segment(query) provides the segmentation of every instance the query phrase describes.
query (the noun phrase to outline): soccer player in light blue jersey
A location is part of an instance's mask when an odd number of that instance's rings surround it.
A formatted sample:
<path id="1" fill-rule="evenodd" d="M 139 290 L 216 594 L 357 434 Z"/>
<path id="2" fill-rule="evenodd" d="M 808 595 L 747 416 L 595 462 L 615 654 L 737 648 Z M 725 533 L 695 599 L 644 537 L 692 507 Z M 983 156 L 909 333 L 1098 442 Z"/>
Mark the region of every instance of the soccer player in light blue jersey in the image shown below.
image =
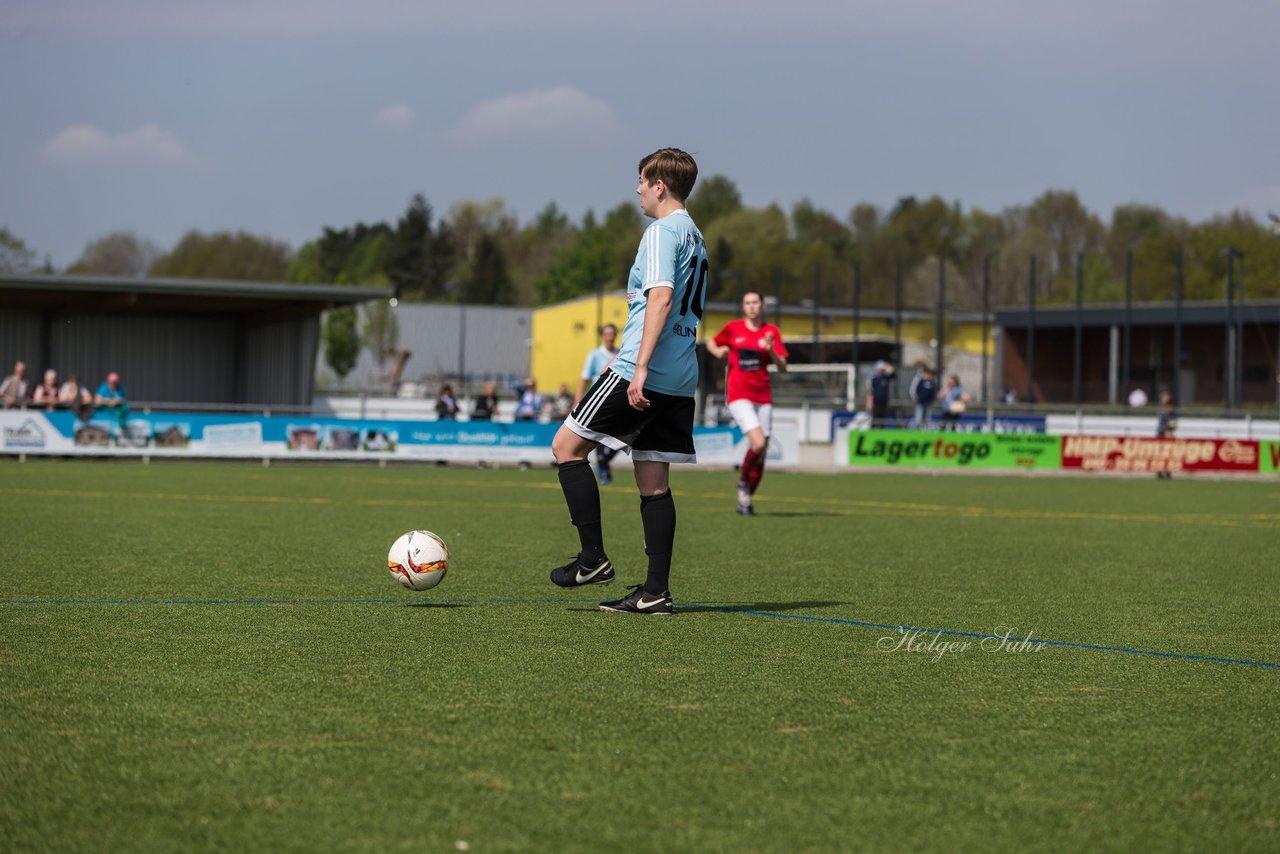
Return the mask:
<path id="1" fill-rule="evenodd" d="M 611 583 L 616 573 L 604 550 L 598 485 L 586 457 L 594 447 L 630 448 L 641 499 L 641 515 L 648 566 L 646 579 L 619 600 L 600 603 L 601 610 L 667 616 L 673 612 L 669 579 L 677 515 L 669 486 L 669 464 L 697 462 L 693 442 L 694 395 L 697 385 L 696 328 L 703 312 L 708 265 L 705 241 L 684 206 L 697 178 L 697 164 L 688 153 L 667 147 L 640 160 L 637 191 L 643 213 L 655 220 L 645 230 L 628 282 L 628 314 L 617 355 L 609 369 L 600 376 L 556 434 L 552 444 L 563 493 L 581 542 L 577 558 L 551 572 L 551 581 L 562 588 Z"/>

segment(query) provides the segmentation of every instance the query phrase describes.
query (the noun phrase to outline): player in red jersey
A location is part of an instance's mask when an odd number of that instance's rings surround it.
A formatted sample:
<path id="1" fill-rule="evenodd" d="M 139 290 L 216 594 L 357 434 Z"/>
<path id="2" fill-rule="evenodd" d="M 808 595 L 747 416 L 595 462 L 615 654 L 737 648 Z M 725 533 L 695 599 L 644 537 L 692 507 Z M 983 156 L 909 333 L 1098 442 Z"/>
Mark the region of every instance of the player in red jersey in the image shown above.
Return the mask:
<path id="1" fill-rule="evenodd" d="M 708 353 L 719 359 L 729 355 L 727 401 L 736 422 L 748 439 L 749 447 L 739 470 L 737 512 L 742 515 L 754 515 L 752 498 L 762 478 L 772 423 L 772 396 L 768 365 L 772 362 L 781 373 L 786 370 L 788 352 L 783 342 L 781 332 L 776 325 L 762 323 L 763 299 L 759 291 L 748 291 L 743 295 L 742 306 L 744 318 L 727 323 L 707 346 Z"/>

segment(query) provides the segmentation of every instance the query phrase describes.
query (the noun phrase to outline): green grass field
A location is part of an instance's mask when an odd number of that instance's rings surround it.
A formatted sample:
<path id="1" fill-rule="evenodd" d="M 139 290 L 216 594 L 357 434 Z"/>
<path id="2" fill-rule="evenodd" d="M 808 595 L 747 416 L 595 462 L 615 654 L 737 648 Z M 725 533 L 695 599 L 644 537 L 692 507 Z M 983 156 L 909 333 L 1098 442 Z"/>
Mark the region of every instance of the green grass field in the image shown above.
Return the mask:
<path id="1" fill-rule="evenodd" d="M 732 474 L 675 470 L 679 523 L 670 620 L 600 613 L 594 603 L 622 586 L 565 593 L 549 585 L 546 572 L 577 549 L 553 471 L 7 461 L 0 462 L 0 837 L 6 850 L 588 851 L 611 850 L 1276 850 L 1280 845 L 1280 649 L 1276 644 L 1280 557 L 1280 482 L 768 474 L 752 520 L 734 515 Z M 382 568 L 387 547 L 405 529 L 434 529 L 451 545 L 453 564 L 444 584 L 429 593 L 404 592 Z M 643 580 L 642 541 L 634 489 L 620 484 L 603 490 L 605 540 L 623 583 Z M 981 636 L 1006 632 L 1069 645 L 998 651 Z M 907 652 L 897 625 L 977 635 L 921 633 Z M 918 650 L 931 640 L 970 647 Z M 1179 654 L 1171 658 L 1088 646 Z"/>

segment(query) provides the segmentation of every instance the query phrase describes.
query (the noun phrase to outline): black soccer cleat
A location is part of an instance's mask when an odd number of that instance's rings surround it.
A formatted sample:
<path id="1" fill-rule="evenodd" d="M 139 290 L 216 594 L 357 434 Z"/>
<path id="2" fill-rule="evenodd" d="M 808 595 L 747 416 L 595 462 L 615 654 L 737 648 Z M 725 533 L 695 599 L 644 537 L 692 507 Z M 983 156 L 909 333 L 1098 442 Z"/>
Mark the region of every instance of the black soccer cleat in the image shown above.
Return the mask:
<path id="1" fill-rule="evenodd" d="M 736 509 L 736 511 L 739 515 L 750 516 L 755 516 L 756 514 L 752 504 L 739 504 Z"/>
<path id="2" fill-rule="evenodd" d="M 643 589 L 643 585 L 636 585 L 630 588 L 629 594 L 618 600 L 601 602 L 599 606 L 600 610 L 623 613 L 631 613 L 649 615 L 664 615 L 669 616 L 673 614 L 673 602 L 669 591 L 658 595 L 650 594 Z"/>
<path id="3" fill-rule="evenodd" d="M 606 557 L 602 557 L 598 565 L 591 567 L 583 565 L 580 554 L 564 566 L 553 569 L 550 575 L 550 580 L 557 586 L 568 588 L 572 588 L 590 585 L 602 585 L 611 583 L 615 577 L 615 573 L 610 562 Z"/>

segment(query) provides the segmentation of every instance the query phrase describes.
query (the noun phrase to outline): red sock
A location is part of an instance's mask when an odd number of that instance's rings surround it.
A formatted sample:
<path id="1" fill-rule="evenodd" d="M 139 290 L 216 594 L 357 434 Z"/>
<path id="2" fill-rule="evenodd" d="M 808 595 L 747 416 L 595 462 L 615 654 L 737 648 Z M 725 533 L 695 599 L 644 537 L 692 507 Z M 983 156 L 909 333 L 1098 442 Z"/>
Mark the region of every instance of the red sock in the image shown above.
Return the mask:
<path id="1" fill-rule="evenodd" d="M 754 494 L 762 478 L 765 466 L 767 451 L 763 451 L 755 455 L 754 465 L 748 473 L 747 484 L 750 492 Z"/>
<path id="2" fill-rule="evenodd" d="M 752 473 L 755 468 L 760 455 L 749 447 L 745 455 L 739 470 L 739 484 L 750 488 Z"/>

